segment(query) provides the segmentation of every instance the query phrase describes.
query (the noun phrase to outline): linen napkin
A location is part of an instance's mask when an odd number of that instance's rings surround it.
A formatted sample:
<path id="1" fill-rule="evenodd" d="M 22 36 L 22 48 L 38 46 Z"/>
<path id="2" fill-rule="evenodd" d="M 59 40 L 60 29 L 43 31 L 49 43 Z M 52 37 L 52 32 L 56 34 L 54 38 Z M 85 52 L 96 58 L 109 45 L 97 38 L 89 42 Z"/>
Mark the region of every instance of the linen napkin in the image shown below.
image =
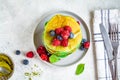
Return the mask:
<path id="1" fill-rule="evenodd" d="M 116 9 L 110 9 L 108 10 L 95 10 L 94 12 L 93 29 L 94 33 L 93 31 L 94 41 L 93 39 L 95 46 L 94 44 L 95 48 L 96 57 L 97 67 L 97 72 L 98 80 L 112 80 L 112 79 L 109 66 L 108 63 L 108 59 L 106 51 L 104 47 L 104 45 L 101 33 L 99 26 L 100 22 L 101 24 L 102 22 L 105 27 L 107 32 L 109 33 L 109 27 L 108 22 L 110 22 L 112 24 L 118 24 L 119 30 L 119 40 L 120 38 L 120 10 Z M 118 76 L 120 80 L 120 67 L 119 69 L 120 65 L 120 51 L 118 51 Z M 120 47 L 119 48 L 120 50 Z"/>

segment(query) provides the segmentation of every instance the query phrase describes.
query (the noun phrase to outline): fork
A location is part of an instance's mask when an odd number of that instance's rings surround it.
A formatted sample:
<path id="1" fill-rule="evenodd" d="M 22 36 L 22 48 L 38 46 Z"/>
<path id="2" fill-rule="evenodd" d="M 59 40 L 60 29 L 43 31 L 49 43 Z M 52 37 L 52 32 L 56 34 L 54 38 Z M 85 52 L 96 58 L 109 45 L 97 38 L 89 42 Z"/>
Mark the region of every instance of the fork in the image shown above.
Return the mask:
<path id="1" fill-rule="evenodd" d="M 114 73 L 113 80 L 118 80 L 118 76 L 117 73 L 118 75 L 117 68 L 117 57 L 119 44 L 119 34 L 118 29 L 119 31 L 118 27 L 118 24 L 112 24 L 110 28 L 110 37 L 113 49 L 113 54 L 114 58 L 113 61 L 114 59 L 114 64 L 113 68 L 114 70 L 113 75 Z"/>

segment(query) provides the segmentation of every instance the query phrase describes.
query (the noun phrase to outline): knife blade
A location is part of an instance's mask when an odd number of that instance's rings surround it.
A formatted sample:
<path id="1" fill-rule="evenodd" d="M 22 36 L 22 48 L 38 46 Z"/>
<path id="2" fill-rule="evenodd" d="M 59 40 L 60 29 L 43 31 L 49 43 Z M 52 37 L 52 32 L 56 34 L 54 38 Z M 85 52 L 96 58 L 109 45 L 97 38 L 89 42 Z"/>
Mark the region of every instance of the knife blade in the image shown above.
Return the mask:
<path id="1" fill-rule="evenodd" d="M 110 39 L 106 30 L 103 24 L 101 22 L 100 26 L 100 30 L 102 35 L 105 48 L 107 52 L 108 60 L 113 60 L 113 49 Z"/>

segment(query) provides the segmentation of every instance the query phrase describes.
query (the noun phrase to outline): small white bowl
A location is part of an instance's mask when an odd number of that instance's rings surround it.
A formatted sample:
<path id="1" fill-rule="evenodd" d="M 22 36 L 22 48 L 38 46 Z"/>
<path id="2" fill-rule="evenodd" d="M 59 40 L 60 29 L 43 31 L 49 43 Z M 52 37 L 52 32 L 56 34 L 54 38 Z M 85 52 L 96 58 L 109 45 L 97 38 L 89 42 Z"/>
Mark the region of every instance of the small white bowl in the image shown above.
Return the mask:
<path id="1" fill-rule="evenodd" d="M 9 60 L 12 64 L 13 65 L 9 67 L 12 67 L 13 71 L 12 69 L 12 73 L 11 71 L 8 76 L 4 76 L 8 78 L 8 79 L 13 75 L 14 71 L 14 64 L 11 58 L 7 55 L 3 53 L 0 53 L 0 56 L 3 55 L 9 59 Z"/>

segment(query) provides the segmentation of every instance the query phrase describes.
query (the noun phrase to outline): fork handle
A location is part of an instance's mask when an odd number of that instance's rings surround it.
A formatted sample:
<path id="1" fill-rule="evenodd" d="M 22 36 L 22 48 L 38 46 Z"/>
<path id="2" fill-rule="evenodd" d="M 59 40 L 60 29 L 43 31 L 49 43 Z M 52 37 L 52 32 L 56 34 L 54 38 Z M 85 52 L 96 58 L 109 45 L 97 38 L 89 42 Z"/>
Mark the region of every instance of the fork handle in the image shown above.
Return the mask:
<path id="1" fill-rule="evenodd" d="M 117 62 L 117 51 L 114 51 L 114 71 L 115 77 L 114 75 L 114 80 L 120 80 L 118 79 L 118 75 Z"/>

